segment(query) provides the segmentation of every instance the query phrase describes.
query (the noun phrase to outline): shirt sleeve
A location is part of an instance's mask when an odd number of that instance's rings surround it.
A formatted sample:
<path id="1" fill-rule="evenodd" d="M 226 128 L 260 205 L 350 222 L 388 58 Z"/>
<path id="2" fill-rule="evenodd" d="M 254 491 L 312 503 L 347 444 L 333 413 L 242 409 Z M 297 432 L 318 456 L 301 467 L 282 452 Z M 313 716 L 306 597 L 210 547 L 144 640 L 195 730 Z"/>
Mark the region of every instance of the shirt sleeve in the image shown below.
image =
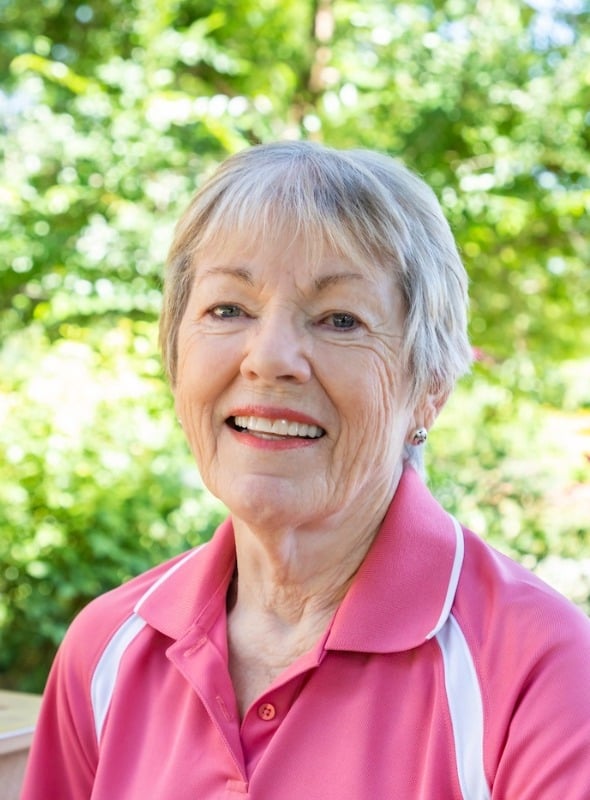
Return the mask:
<path id="1" fill-rule="evenodd" d="M 590 621 L 563 601 L 558 613 L 540 611 L 518 638 L 508 635 L 506 645 L 511 651 L 508 661 L 513 676 L 503 667 L 497 668 L 502 672 L 503 696 L 497 703 L 497 717 L 492 724 L 501 723 L 501 728 L 496 727 L 499 758 L 492 785 L 491 800 L 588 800 L 590 788 Z M 494 716 L 494 704 L 491 700 L 490 717 Z"/>
<path id="2" fill-rule="evenodd" d="M 82 613 L 82 619 L 76 620 L 68 632 L 53 664 L 44 694 L 41 710 L 27 764 L 20 800 L 47 800 L 54 797 L 63 800 L 84 800 L 91 796 L 97 757 L 97 749 L 89 686 L 89 663 L 95 640 Z"/>

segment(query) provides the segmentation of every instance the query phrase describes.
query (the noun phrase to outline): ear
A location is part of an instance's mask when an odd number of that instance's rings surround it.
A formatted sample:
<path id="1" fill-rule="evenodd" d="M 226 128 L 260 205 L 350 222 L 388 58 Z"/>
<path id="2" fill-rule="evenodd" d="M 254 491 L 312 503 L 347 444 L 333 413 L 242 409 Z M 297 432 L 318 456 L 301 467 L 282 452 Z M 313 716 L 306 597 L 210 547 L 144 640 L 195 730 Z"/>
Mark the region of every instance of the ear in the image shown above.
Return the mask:
<path id="1" fill-rule="evenodd" d="M 441 391 L 434 393 L 428 393 L 417 403 L 413 414 L 411 430 L 409 434 L 411 437 L 417 428 L 423 427 L 430 430 L 434 424 L 440 412 L 444 406 L 449 396 L 449 391 Z"/>

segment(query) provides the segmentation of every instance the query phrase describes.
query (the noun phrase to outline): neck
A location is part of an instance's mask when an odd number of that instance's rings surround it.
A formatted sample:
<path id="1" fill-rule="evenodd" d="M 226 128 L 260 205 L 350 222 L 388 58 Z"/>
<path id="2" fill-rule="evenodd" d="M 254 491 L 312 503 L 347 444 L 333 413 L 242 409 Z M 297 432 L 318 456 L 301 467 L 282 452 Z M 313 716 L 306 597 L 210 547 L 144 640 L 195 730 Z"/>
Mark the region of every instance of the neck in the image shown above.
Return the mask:
<path id="1" fill-rule="evenodd" d="M 228 595 L 228 638 L 230 671 L 241 713 L 277 676 L 300 656 L 312 649 L 321 637 L 349 588 L 377 533 L 399 479 L 399 474 L 396 481 L 385 490 L 351 509 L 324 520 L 304 521 L 297 525 L 268 528 L 254 526 L 234 517 L 233 522 L 236 546 L 237 572 Z"/>
<path id="2" fill-rule="evenodd" d="M 233 598 L 235 605 L 275 620 L 279 627 L 295 626 L 318 615 L 331 615 L 344 596 L 377 531 L 377 527 L 356 531 L 353 536 L 342 535 L 343 531 L 293 529 L 277 531 L 264 535 L 234 521 L 238 567 Z"/>
<path id="3" fill-rule="evenodd" d="M 228 632 L 229 666 L 239 712 L 242 718 L 250 705 L 291 664 L 314 647 L 324 632 L 351 583 L 376 533 L 376 529 L 366 529 L 353 540 L 345 538 L 348 548 L 329 533 L 320 546 L 321 534 L 308 531 L 282 531 L 271 540 L 260 538 L 260 532 L 254 532 L 234 521 L 238 569 L 228 596 Z"/>
<path id="4" fill-rule="evenodd" d="M 258 525 L 233 517 L 236 544 L 237 574 L 232 598 L 228 598 L 231 608 L 241 606 L 259 614 L 275 618 L 280 625 L 297 625 L 308 616 L 330 615 L 340 603 L 365 557 L 378 531 L 401 476 L 401 466 L 391 483 L 366 494 L 364 500 L 358 499 L 353 506 L 323 518 L 307 519 L 303 516 L 294 524 L 268 525 Z"/>
<path id="5" fill-rule="evenodd" d="M 401 470 L 393 483 L 368 496 L 365 502 L 358 501 L 354 507 L 322 519 L 307 520 L 303 517 L 296 525 L 276 527 L 258 527 L 234 517 L 237 563 L 237 576 L 228 602 L 230 612 L 237 609 L 271 620 L 280 629 L 307 624 L 306 620 L 329 619 L 345 595 L 373 541 L 398 483 Z"/>

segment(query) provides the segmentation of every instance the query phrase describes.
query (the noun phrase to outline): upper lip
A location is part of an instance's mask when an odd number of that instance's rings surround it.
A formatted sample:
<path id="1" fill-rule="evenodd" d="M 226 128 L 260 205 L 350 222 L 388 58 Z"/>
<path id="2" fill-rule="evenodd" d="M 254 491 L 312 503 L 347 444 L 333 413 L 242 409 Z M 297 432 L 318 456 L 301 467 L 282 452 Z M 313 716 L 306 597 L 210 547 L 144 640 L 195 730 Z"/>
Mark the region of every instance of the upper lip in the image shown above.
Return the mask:
<path id="1" fill-rule="evenodd" d="M 315 418 L 305 413 L 291 408 L 272 406 L 250 405 L 235 407 L 227 417 L 227 419 L 238 417 L 254 417 L 275 420 L 285 420 L 303 424 L 312 425 L 325 430 L 324 426 Z"/>

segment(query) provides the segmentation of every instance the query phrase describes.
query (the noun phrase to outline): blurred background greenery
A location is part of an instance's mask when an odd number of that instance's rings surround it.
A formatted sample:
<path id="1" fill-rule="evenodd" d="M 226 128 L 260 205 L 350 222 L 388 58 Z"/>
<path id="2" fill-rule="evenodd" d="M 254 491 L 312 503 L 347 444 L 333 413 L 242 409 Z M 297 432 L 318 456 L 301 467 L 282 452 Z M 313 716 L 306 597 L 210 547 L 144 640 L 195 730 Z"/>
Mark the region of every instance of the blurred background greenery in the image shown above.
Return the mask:
<path id="1" fill-rule="evenodd" d="M 0 1 L 0 686 L 39 691 L 56 647 L 73 615 L 89 598 L 210 535 L 224 511 L 205 493 L 176 423 L 156 348 L 162 267 L 174 222 L 191 194 L 221 157 L 251 144 L 285 137 L 317 139 L 339 147 L 365 146 L 399 156 L 433 186 L 456 233 L 472 283 L 471 332 L 479 356 L 472 375 L 461 384 L 432 434 L 428 458 L 430 484 L 447 508 L 499 548 L 523 561 L 588 611 L 590 607 L 590 163 L 590 14 L 586 0 L 408 0 L 88 0 L 41 0 L 34 4 Z"/>

